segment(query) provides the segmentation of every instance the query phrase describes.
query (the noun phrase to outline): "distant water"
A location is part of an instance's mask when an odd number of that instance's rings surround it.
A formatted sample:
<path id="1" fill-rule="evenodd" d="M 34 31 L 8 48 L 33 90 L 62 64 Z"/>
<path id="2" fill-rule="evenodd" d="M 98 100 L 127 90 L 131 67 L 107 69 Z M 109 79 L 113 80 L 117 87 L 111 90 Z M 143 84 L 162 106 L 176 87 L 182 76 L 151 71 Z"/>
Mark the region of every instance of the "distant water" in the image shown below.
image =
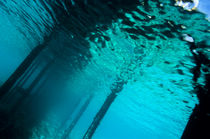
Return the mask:
<path id="1" fill-rule="evenodd" d="M 0 7 L 0 85 L 4 83 L 27 57 L 38 46 L 43 46 L 42 50 L 37 55 L 23 73 L 0 100 L 0 134 L 3 138 L 13 138 L 22 139 L 26 138 L 53 139 L 79 139 L 84 138 L 92 122 L 96 129 L 92 137 L 94 139 L 121 139 L 158 138 L 165 139 L 180 138 L 188 121 L 194 107 L 199 103 L 195 90 L 195 85 L 203 86 L 205 82 L 204 76 L 210 69 L 203 64 L 196 72 L 197 64 L 195 58 L 196 54 L 201 53 L 209 57 L 209 43 L 210 34 L 209 29 L 210 25 L 204 14 L 194 10 L 190 11 L 185 10 L 180 6 L 175 6 L 175 0 L 115 0 L 111 1 L 103 0 L 20 0 L 1 0 Z M 116 98 L 112 99 L 110 107 L 106 110 L 100 108 L 106 104 L 108 96 L 114 91 Z M 99 111 L 105 112 L 98 125 L 94 124 L 95 117 Z M 197 46 L 192 48 L 193 43 Z"/>

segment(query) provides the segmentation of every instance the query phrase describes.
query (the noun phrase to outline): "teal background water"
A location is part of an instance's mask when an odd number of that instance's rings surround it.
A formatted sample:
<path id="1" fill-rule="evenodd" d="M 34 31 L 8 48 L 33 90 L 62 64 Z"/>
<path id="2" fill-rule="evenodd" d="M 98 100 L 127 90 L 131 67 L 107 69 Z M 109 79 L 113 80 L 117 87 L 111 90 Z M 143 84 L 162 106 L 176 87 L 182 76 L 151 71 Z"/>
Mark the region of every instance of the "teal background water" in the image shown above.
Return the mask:
<path id="1" fill-rule="evenodd" d="M 0 86 L 4 83 L 29 53 L 34 48 L 39 44 L 46 42 L 47 49 L 35 61 L 40 64 L 24 85 L 23 88 L 26 89 L 45 65 L 45 57 L 54 59 L 55 61 L 49 71 L 30 93 L 32 99 L 35 98 L 31 107 L 38 110 L 34 115 L 41 111 L 43 106 L 47 105 L 51 105 L 49 109 L 37 124 L 30 129 L 31 133 L 30 138 L 50 139 L 55 138 L 61 138 L 69 126 L 76 117 L 90 95 L 94 96 L 67 138 L 78 139 L 83 137 L 94 117 L 111 91 L 111 87 L 118 77 L 127 81 L 99 125 L 93 137 L 95 139 L 118 139 L 159 138 L 163 139 L 176 138 L 180 138 L 188 121 L 193 109 L 198 102 L 197 96 L 194 92 L 193 74 L 191 71 L 196 65 L 188 43 L 182 39 L 184 33 L 191 35 L 196 43 L 204 41 L 209 41 L 209 22 L 202 13 L 185 11 L 182 7 L 175 6 L 173 1 L 167 1 L 161 0 L 157 1 L 149 0 L 149 9 L 144 8 L 146 4 L 141 1 L 132 7 L 120 8 L 104 17 L 100 16 L 93 21 L 88 14 L 79 9 L 72 12 L 81 12 L 81 16 L 77 14 L 71 18 L 71 11 L 64 1 L 23 1 L 3 0 L 0 4 L 0 64 Z M 103 7 L 102 8 L 92 7 L 88 8 L 97 10 L 93 15 L 97 18 L 97 13 L 103 15 L 103 10 L 112 11 Z M 196 50 L 209 54 L 209 48 L 201 48 Z M 203 85 L 205 80 L 201 75 L 197 83 Z M 44 37 L 53 34 L 47 42 Z M 68 15 L 63 17 L 59 14 L 63 12 Z M 103 18 L 111 21 L 106 23 Z M 96 22 L 91 28 L 92 22 Z M 109 18 L 110 14 L 114 17 Z M 64 18 L 70 18 L 65 21 Z"/>

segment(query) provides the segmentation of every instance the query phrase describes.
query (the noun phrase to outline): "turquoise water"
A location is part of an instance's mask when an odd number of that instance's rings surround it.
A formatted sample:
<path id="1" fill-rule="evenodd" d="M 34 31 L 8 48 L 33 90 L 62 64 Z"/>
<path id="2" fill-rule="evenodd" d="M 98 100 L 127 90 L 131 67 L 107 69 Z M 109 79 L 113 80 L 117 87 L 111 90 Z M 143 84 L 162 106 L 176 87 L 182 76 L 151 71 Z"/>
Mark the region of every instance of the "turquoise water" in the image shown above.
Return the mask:
<path id="1" fill-rule="evenodd" d="M 18 1 L 4 0 L 0 3 L 0 48 L 0 86 L 6 81 L 20 64 L 39 44 L 44 45 L 43 49 L 1 99 L 1 111 L 10 117 L 14 120 L 5 125 L 1 124 L 1 135 L 9 138 L 54 139 L 79 139 L 84 138 L 92 122 L 108 97 L 112 92 L 116 93 L 116 97 L 108 108 L 93 134 L 92 139 L 121 139 L 158 138 L 165 139 L 180 138 L 183 132 L 195 105 L 199 103 L 197 96 L 194 89 L 195 84 L 204 85 L 204 69 L 197 80 L 193 80 L 194 76 L 193 70 L 196 66 L 193 53 L 201 52 L 209 56 L 209 48 L 205 48 L 199 45 L 203 42 L 209 43 L 209 21 L 205 19 L 205 15 L 197 11 L 188 11 L 178 6 L 172 0 L 124 1 L 79 1 L 46 0 L 28 1 L 22 0 Z M 198 47 L 192 51 L 187 40 L 191 36 Z"/>

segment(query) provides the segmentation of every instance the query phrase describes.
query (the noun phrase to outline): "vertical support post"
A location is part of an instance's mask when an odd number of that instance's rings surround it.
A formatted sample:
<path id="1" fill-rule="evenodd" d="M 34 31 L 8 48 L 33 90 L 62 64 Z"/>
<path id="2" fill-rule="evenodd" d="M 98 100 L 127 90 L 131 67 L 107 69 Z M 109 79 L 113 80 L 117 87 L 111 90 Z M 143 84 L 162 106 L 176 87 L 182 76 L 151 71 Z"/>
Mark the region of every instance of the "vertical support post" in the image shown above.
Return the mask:
<path id="1" fill-rule="evenodd" d="M 17 110 L 18 108 L 22 106 L 22 104 L 24 104 L 26 98 L 28 98 L 30 96 L 33 89 L 41 79 L 43 76 L 47 71 L 53 63 L 55 61 L 53 60 L 52 60 L 47 64 L 45 66 L 40 72 L 31 84 L 28 89 L 25 90 L 21 93 L 23 93 L 21 98 L 16 102 L 14 107 L 13 107 L 11 111 L 13 111 L 13 112 Z"/>
<path id="2" fill-rule="evenodd" d="M 113 85 L 111 89 L 111 93 L 109 95 L 106 99 L 102 106 L 96 115 L 88 129 L 85 134 L 83 138 L 84 139 L 91 139 L 96 130 L 100 123 L 103 118 L 111 105 L 114 101 L 117 96 L 118 93 L 122 91 L 123 87 L 123 86 L 125 83 L 123 80 L 119 79 L 117 79 L 117 80 Z"/>
<path id="3" fill-rule="evenodd" d="M 0 98 L 2 98 L 12 87 L 22 75 L 26 72 L 27 68 L 31 65 L 34 60 L 40 53 L 45 47 L 45 44 L 41 44 L 43 45 L 40 45 L 34 48 L 30 53 L 20 65 L 15 71 L 3 85 L 1 86 L 0 91 Z"/>
<path id="4" fill-rule="evenodd" d="M 87 108 L 89 104 L 93 97 L 93 94 L 91 94 L 87 99 L 83 105 L 82 106 L 80 110 L 73 121 L 71 122 L 70 126 L 66 129 L 62 138 L 63 139 L 67 139 L 69 134 L 70 134 L 73 129 L 83 114 Z"/>

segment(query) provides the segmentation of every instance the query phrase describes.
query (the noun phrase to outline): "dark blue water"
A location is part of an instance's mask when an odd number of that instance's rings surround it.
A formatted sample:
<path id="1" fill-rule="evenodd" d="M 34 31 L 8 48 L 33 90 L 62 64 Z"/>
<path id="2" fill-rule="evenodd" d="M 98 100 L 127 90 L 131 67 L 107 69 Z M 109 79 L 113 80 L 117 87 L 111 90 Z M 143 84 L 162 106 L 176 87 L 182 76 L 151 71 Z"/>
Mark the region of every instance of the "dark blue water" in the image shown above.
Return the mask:
<path id="1" fill-rule="evenodd" d="M 50 139 L 63 139 L 67 138 L 76 139 L 86 138 L 101 139 L 125 139 L 154 138 L 169 139 L 181 137 L 194 108 L 199 102 L 195 88 L 197 86 L 205 86 L 205 77 L 209 72 L 208 62 L 201 61 L 197 62 L 198 57 L 202 54 L 209 60 L 209 21 L 205 19 L 205 15 L 193 9 L 185 9 L 174 1 L 154 0 L 143 1 L 133 0 L 116 0 L 112 1 L 102 0 L 44 0 L 30 1 L 1 0 L 0 5 L 0 80 L 1 89 L 0 112 L 0 133 L 2 138 L 19 139 L 29 138 Z M 21 67 L 21 63 L 27 60 L 31 61 Z M 98 120 L 99 124 L 93 123 Z M 88 135 L 93 131 L 92 136 Z M 91 126 L 96 128 L 92 130 Z"/>

